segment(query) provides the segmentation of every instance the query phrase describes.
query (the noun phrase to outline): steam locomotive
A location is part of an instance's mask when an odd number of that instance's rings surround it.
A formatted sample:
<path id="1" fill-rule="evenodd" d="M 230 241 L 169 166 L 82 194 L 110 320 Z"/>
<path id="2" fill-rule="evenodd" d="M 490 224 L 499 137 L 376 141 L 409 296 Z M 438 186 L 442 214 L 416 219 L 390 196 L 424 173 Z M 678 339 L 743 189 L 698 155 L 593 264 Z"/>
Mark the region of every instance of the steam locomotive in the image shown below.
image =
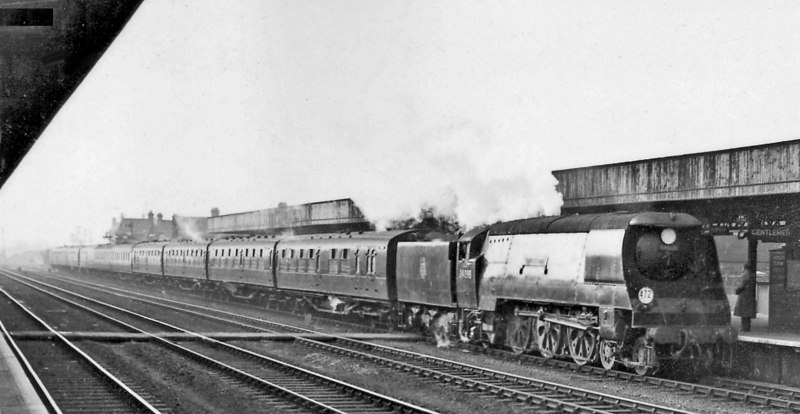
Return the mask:
<path id="1" fill-rule="evenodd" d="M 730 349 L 738 334 L 730 325 L 730 308 L 724 291 L 713 239 L 702 234 L 700 220 L 681 213 L 645 212 L 541 217 L 498 223 L 446 240 L 428 240 L 416 231 L 373 232 L 276 237 L 225 238 L 212 241 L 145 242 L 140 244 L 58 248 L 50 251 L 50 264 L 57 267 L 116 273 L 216 295 L 239 298 L 266 306 L 370 318 L 407 329 L 428 328 L 447 332 L 456 340 L 506 347 L 517 353 L 537 352 L 546 357 L 571 359 L 579 365 L 599 362 L 608 370 L 620 364 L 644 375 L 674 363 L 689 363 L 693 367 L 730 364 Z"/>

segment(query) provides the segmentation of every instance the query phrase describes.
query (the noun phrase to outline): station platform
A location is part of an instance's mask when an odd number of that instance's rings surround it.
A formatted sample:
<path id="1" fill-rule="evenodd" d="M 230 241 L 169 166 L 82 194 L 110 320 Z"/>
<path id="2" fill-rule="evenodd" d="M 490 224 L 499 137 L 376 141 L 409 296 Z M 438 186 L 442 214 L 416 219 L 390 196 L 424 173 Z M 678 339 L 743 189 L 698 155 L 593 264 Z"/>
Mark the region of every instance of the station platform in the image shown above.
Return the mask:
<path id="1" fill-rule="evenodd" d="M 732 316 L 732 325 L 740 332 L 733 356 L 734 373 L 742 377 L 753 380 L 782 384 L 795 387 L 800 387 L 800 332 L 794 332 L 779 328 L 769 326 L 767 315 L 759 314 L 757 318 L 751 320 L 751 332 L 741 332 L 741 318 Z"/>
<path id="2" fill-rule="evenodd" d="M 46 414 L 48 411 L 45 405 L 41 400 L 5 338 L 4 334 L 0 331 L 0 414 L 22 414 L 39 413 Z"/>
<path id="3" fill-rule="evenodd" d="M 732 316 L 731 324 L 739 333 L 739 341 L 747 343 L 790 347 L 797 348 L 800 352 L 800 332 L 793 332 L 782 329 L 769 326 L 767 316 L 759 314 L 757 318 L 751 320 L 751 332 L 742 332 L 741 327 L 741 318 L 737 316 Z"/>

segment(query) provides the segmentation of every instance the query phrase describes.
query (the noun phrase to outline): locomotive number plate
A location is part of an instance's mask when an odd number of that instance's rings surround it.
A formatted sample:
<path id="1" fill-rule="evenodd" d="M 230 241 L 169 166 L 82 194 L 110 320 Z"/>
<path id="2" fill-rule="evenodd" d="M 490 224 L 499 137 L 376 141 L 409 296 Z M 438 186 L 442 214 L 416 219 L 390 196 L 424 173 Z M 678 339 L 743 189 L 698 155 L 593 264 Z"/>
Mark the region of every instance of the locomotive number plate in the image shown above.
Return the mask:
<path id="1" fill-rule="evenodd" d="M 638 298 L 640 302 L 644 304 L 648 304 L 652 301 L 654 297 L 654 293 L 652 289 L 647 287 L 643 287 L 645 288 L 640 289 L 638 293 Z"/>

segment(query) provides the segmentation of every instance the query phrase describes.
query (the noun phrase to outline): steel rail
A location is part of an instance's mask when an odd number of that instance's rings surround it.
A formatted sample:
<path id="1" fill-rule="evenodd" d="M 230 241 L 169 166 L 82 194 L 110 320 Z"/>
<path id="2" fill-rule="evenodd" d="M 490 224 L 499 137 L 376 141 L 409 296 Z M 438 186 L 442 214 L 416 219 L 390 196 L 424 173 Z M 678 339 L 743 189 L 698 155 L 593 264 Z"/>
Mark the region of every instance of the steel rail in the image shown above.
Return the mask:
<path id="1" fill-rule="evenodd" d="M 616 379 L 629 382 L 635 382 L 658 387 L 693 393 L 705 397 L 720 398 L 757 405 L 800 411 L 800 402 L 794 400 L 800 395 L 800 390 L 770 386 L 762 383 L 752 383 L 748 385 L 729 385 L 738 389 L 684 382 L 662 378 L 636 375 L 632 373 L 616 370 L 605 370 L 604 368 L 585 365 L 581 366 L 567 360 L 550 359 L 529 355 L 518 355 L 497 349 L 487 350 L 482 347 L 461 344 L 459 346 L 506 358 L 512 358 L 529 362 L 542 366 L 547 366 L 570 370 L 580 373 Z M 225 315 L 232 318 L 251 321 L 261 324 L 275 326 L 280 329 L 292 332 L 298 332 L 319 333 L 311 330 L 237 314 L 222 310 L 209 308 L 144 294 L 84 281 L 72 281 L 68 283 L 87 284 L 113 290 L 173 303 Z M 242 325 L 250 329 L 261 329 L 251 325 Z M 54 277 L 50 275 L 42 273 L 43 276 Z M 729 384 L 734 380 L 727 379 Z"/>
<path id="2" fill-rule="evenodd" d="M 312 378 L 316 381 L 326 383 L 340 389 L 347 389 L 349 395 L 358 395 L 365 401 L 380 401 L 398 411 L 406 413 L 416 413 L 431 414 L 435 412 L 366 389 L 271 358 L 179 327 L 106 303 L 36 280 L 37 283 L 78 298 L 167 328 L 193 336 L 205 343 L 213 345 L 241 355 L 245 355 L 258 361 L 289 370 L 296 375 Z M 166 346 L 191 357 L 207 363 L 245 379 L 294 397 L 319 408 L 324 412 L 340 413 L 344 412 L 284 387 L 254 376 L 229 365 L 220 362 L 180 345 L 143 330 L 95 310 L 19 280 L 16 277 L 20 277 L 31 280 L 24 276 L 7 276 L 40 291 L 84 309 L 98 316 L 118 324 L 125 325 L 139 333 L 147 335 Z"/>
<path id="3" fill-rule="evenodd" d="M 582 394 L 585 399 L 606 404 L 613 404 L 637 412 L 662 413 L 686 413 L 681 411 L 632 400 L 549 382 L 522 377 L 458 363 L 456 362 L 354 340 L 342 338 L 331 334 L 323 334 L 334 339 L 355 345 L 362 348 L 382 349 L 383 351 L 407 357 L 413 354 L 415 359 L 429 362 L 436 361 L 438 365 L 450 368 L 457 367 L 462 371 L 466 371 L 471 375 L 476 373 L 494 379 L 504 377 L 502 381 L 511 382 L 518 386 L 525 381 L 530 381 L 524 385 L 555 391 L 566 397 L 572 398 Z M 524 401 L 535 401 L 552 409 L 565 409 L 569 412 L 603 412 L 600 410 L 582 411 L 585 407 L 578 404 L 562 406 L 564 402 L 555 398 L 544 398 L 540 396 L 490 384 L 475 380 L 464 381 L 456 375 L 437 372 L 433 370 L 387 360 L 371 355 L 300 337 L 295 337 L 296 342 L 363 359 L 371 359 L 384 365 L 425 376 L 442 378 L 448 382 L 461 384 L 474 389 L 492 390 L 492 394 L 507 396 L 523 396 Z M 234 314 L 230 312 L 202 307 L 198 305 L 181 304 L 188 307 L 199 308 L 206 312 L 220 313 L 228 316 L 277 327 L 295 332 L 315 333 L 319 332 L 251 317 Z M 247 329 L 265 330 L 266 329 L 246 324 Z M 223 319 L 209 315 L 208 317 L 218 320 Z M 155 298 L 159 300 L 177 302 L 167 299 Z M 229 321 L 229 323 L 242 324 L 239 322 Z M 167 306 L 162 304 L 156 304 L 160 306 Z"/>
<path id="4" fill-rule="evenodd" d="M 680 411 L 572 387 L 492 371 L 492 375 L 487 375 L 488 369 L 481 372 L 479 367 L 471 367 L 466 370 L 470 374 L 476 373 L 494 379 L 506 377 L 502 380 L 519 385 L 526 381 L 525 385 L 537 387 L 541 390 L 556 391 L 562 395 L 561 399 L 542 396 L 476 380 L 466 379 L 457 375 L 440 372 L 430 369 L 398 362 L 316 341 L 295 337 L 295 341 L 330 351 L 373 361 L 394 368 L 424 376 L 442 379 L 448 382 L 465 386 L 472 389 L 484 390 L 503 397 L 511 396 L 518 400 L 572 413 L 601 413 L 606 411 L 582 404 L 564 402 L 563 398 L 573 399 L 577 396 L 586 400 L 587 404 L 609 404 L 613 406 L 622 406 L 635 412 L 664 413 L 686 413 Z M 384 350 L 394 350 L 393 355 L 414 355 L 415 359 L 431 362 L 436 361 L 440 365 L 449 368 L 458 367 L 462 372 L 467 365 L 432 357 L 428 357 L 424 355 L 342 338 L 326 334 L 340 341 L 346 341 L 357 346 Z M 272 325 L 289 326 L 248 317 L 248 319 Z M 302 328 L 292 327 L 294 331 L 315 332 Z M 222 318 L 210 317 L 218 321 Z M 248 325 L 249 328 L 262 329 L 254 327 Z M 233 323 L 240 324 L 239 322 L 229 321 Z"/>
<path id="5" fill-rule="evenodd" d="M 346 343 L 358 348 L 364 348 L 408 360 L 417 361 L 455 371 L 472 376 L 477 375 L 488 380 L 506 382 L 509 386 L 502 386 L 447 373 L 438 374 L 431 369 L 424 366 L 414 365 L 408 362 L 394 360 L 336 345 L 298 337 L 297 342 L 316 348 L 353 356 L 364 359 L 375 360 L 400 369 L 417 373 L 426 376 L 433 376 L 440 375 L 449 381 L 467 384 L 474 383 L 472 387 L 479 388 L 485 387 L 506 395 L 516 395 L 527 396 L 528 393 L 509 387 L 512 386 L 529 386 L 537 389 L 557 392 L 565 397 L 573 397 L 577 396 L 591 403 L 607 404 L 613 406 L 613 412 L 623 408 L 631 412 L 654 413 L 672 413 L 689 414 L 688 412 L 579 388 L 537 379 L 512 374 L 409 351 L 402 350 L 377 344 L 343 338 L 338 338 L 337 342 Z"/>
<path id="6" fill-rule="evenodd" d="M 6 342 L 9 346 L 22 367 L 26 376 L 30 381 L 40 399 L 47 410 L 52 413 L 61 414 L 62 412 L 52 396 L 25 356 L 20 349 L 3 323 L 0 320 L 0 331 L 1 329 Z"/>
<path id="7" fill-rule="evenodd" d="M 747 390 L 748 393 L 762 395 L 767 397 L 776 398 L 790 402 L 796 402 L 800 403 L 800 389 L 781 385 L 733 378 L 719 377 L 714 377 L 710 379 L 716 386 L 720 386 L 736 388 L 742 390 Z"/>
<path id="8" fill-rule="evenodd" d="M 473 345 L 459 345 L 463 348 L 485 353 L 503 358 L 526 362 L 535 365 L 570 370 L 578 373 L 613 379 L 695 394 L 704 397 L 717 398 L 763 406 L 791 410 L 800 413 L 800 401 L 790 401 L 779 397 L 766 395 L 751 389 L 743 391 L 741 386 L 739 390 L 721 387 L 681 381 L 650 376 L 641 376 L 633 373 L 616 370 L 605 370 L 605 368 L 585 365 L 581 366 L 569 361 L 545 358 L 532 355 L 517 355 L 510 352 L 498 349 L 487 349 Z"/>
<path id="9" fill-rule="evenodd" d="M 118 390 L 118 392 L 124 392 L 125 396 L 133 405 L 132 409 L 153 413 L 161 413 L 137 393 L 108 371 L 86 353 L 71 342 L 36 315 L 34 314 L 16 299 L 3 289 L 0 289 L 0 292 L 4 295 L 45 329 L 57 338 L 60 342 L 66 346 L 88 364 L 95 372 L 100 374 L 102 379 Z"/>

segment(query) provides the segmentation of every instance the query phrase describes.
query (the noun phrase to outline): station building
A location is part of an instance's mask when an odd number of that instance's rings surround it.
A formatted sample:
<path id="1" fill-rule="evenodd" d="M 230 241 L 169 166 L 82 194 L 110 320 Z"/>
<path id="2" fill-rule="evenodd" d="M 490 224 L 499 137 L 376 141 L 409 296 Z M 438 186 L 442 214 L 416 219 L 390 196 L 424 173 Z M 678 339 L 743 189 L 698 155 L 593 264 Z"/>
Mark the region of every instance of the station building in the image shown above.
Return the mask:
<path id="1" fill-rule="evenodd" d="M 198 239 L 211 238 L 226 235 L 254 236 L 262 235 L 301 234 L 336 232 L 355 232 L 372 230 L 372 226 L 352 199 L 343 199 L 292 205 L 281 203 L 276 207 L 259 210 L 222 215 L 217 208 L 211 209 L 211 217 L 197 217 L 173 215 L 171 220 L 165 220 L 160 212 L 155 216 L 151 210 L 145 218 L 128 218 L 121 216 L 119 221 L 113 217 L 111 228 L 106 237 L 114 243 L 134 243 L 157 240 Z"/>

